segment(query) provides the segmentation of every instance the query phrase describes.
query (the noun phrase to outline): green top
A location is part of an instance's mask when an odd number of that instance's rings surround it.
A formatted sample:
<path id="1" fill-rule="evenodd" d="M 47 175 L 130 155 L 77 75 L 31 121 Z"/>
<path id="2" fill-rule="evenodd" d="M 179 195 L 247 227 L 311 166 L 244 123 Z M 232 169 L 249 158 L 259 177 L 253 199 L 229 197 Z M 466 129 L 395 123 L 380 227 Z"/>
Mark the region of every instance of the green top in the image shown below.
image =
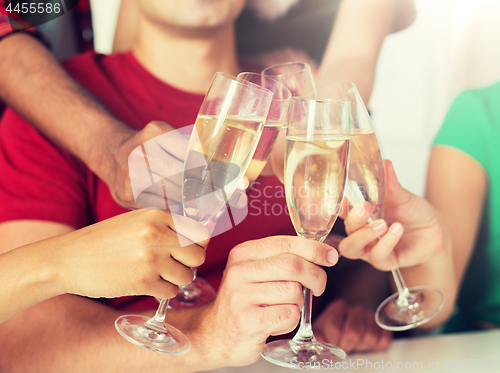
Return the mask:
<path id="1" fill-rule="evenodd" d="M 488 180 L 488 188 L 482 220 L 472 256 L 466 271 L 462 287 L 459 294 L 457 312 L 446 327 L 444 331 L 462 331 L 475 329 L 472 320 L 488 321 L 500 326 L 500 82 L 488 87 L 464 92 L 453 103 L 441 128 L 434 141 L 434 145 L 448 145 L 464 151 L 480 163 L 487 174 Z"/>

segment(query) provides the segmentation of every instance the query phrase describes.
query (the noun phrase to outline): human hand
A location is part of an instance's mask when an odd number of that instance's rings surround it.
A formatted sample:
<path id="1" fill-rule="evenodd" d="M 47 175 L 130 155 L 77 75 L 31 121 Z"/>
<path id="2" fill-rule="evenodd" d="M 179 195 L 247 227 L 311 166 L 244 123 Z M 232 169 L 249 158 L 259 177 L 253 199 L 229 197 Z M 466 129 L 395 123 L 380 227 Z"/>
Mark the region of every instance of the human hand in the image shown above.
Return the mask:
<path id="1" fill-rule="evenodd" d="M 173 127 L 166 123 L 157 121 L 153 121 L 145 126 L 142 130 L 134 133 L 116 149 L 111 153 L 114 167 L 102 178 L 109 187 L 114 200 L 123 207 L 130 209 L 135 209 L 139 207 L 134 197 L 132 186 L 131 177 L 137 188 L 147 189 L 152 184 L 149 174 L 144 175 L 140 172 L 144 167 L 145 157 L 141 146 L 152 139 L 158 146 L 148 147 L 147 153 L 149 164 L 160 163 L 163 167 L 157 167 L 151 172 L 159 179 L 163 178 L 156 172 L 168 172 L 168 176 L 175 174 L 181 174 L 189 140 Z M 158 195 L 158 189 L 153 193 L 144 193 L 142 202 L 151 206 L 165 206 L 164 194 Z M 168 197 L 180 202 L 180 191 L 176 186 L 180 182 L 175 178 L 164 184 L 168 189 Z M 167 144 L 161 141 L 153 140 L 159 136 L 170 132 L 169 139 L 175 138 L 175 140 Z M 132 176 L 128 164 L 138 165 L 132 169 Z"/>
<path id="2" fill-rule="evenodd" d="M 318 70 L 318 66 L 317 62 L 310 57 L 304 50 L 295 49 L 295 48 L 286 47 L 262 53 L 261 53 L 248 59 L 249 62 L 263 69 L 271 66 L 291 62 L 304 62 L 310 65 L 313 76 L 316 76 Z"/>
<path id="3" fill-rule="evenodd" d="M 56 238 L 57 242 L 51 246 L 55 249 L 50 252 L 52 262 L 55 266 L 61 291 L 59 293 L 69 293 L 95 297 L 117 297 L 127 295 L 151 295 L 165 300 L 178 294 L 178 285 L 188 285 L 193 280 L 193 273 L 190 267 L 197 267 L 205 261 L 205 250 L 208 244 L 210 234 L 208 229 L 195 221 L 182 216 L 176 216 L 175 221 L 170 213 L 164 210 L 152 210 L 143 209 L 126 213 Z"/>
<path id="4" fill-rule="evenodd" d="M 370 224 L 365 224 L 373 212 L 371 205 L 366 202 L 351 210 L 345 220 L 346 231 L 348 235 L 339 245 L 339 252 L 344 256 L 350 259 L 362 259 L 370 263 L 376 268 L 383 270 L 391 270 L 390 254 L 394 251 L 398 267 L 409 267 L 426 262 L 434 255 L 450 248 L 450 239 L 446 227 L 439 214 L 426 199 L 417 196 L 402 188 L 397 179 L 391 161 L 384 161 L 386 185 L 386 191 L 384 212 L 385 220 L 380 219 Z"/>
<path id="5" fill-rule="evenodd" d="M 293 330 L 298 324 L 304 299 L 302 285 L 308 288 L 318 297 L 324 290 L 326 283 L 326 273 L 320 266 L 333 266 L 338 260 L 337 251 L 326 244 L 291 236 L 278 236 L 243 243 L 235 247 L 230 253 L 222 281 L 216 299 L 206 308 L 204 338 L 216 342 L 216 355 L 224 357 L 224 366 L 241 366 L 251 364 L 257 360 L 269 336 L 284 334 Z"/>
<path id="6" fill-rule="evenodd" d="M 139 207 L 144 208 L 169 209 L 172 213 L 183 214 L 181 205 L 184 163 L 193 126 L 187 126 L 180 129 L 176 129 L 164 122 L 152 122 L 129 138 L 114 155 L 116 167 L 114 169 L 114 174 L 106 180 L 115 201 L 126 208 L 135 209 Z M 233 207 L 242 208 L 246 206 L 245 190 L 248 186 L 248 180 L 245 176 L 228 203 Z"/>
<path id="7" fill-rule="evenodd" d="M 385 350 L 389 347 L 392 337 L 392 333 L 379 327 L 375 321 L 375 312 L 358 305 L 350 306 L 342 299 L 337 299 L 329 304 L 327 308 L 314 320 L 313 325 L 315 336 L 319 341 L 330 343 L 341 348 L 347 353 Z"/>

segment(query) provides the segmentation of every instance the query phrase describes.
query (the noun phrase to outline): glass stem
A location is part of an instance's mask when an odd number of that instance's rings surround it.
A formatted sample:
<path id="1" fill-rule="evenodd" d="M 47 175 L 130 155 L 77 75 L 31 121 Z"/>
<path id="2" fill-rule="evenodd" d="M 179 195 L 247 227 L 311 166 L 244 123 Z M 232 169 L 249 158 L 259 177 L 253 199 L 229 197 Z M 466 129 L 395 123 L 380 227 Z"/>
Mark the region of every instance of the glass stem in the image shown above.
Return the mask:
<path id="1" fill-rule="evenodd" d="M 398 266 L 397 266 L 395 257 L 392 252 L 390 256 L 391 264 L 391 271 L 397 288 L 398 294 L 398 298 L 396 301 L 396 305 L 399 307 L 408 307 L 409 303 L 409 298 L 410 292 L 406 285 L 402 275 Z"/>
<path id="2" fill-rule="evenodd" d="M 154 330 L 163 332 L 167 330 L 167 328 L 165 322 L 165 317 L 169 302 L 169 299 L 162 299 L 154 317 L 150 319 L 146 322 L 147 326 Z"/>
<path id="3" fill-rule="evenodd" d="M 298 330 L 296 334 L 293 339 L 296 342 L 302 343 L 315 342 L 316 340 L 313 334 L 312 326 L 311 322 L 312 306 L 312 294 L 309 288 L 304 288 L 304 305 L 302 309 L 300 325 Z"/>
<path id="4" fill-rule="evenodd" d="M 409 303 L 409 298 L 410 292 L 406 285 L 402 275 L 398 266 L 396 260 L 394 253 L 391 253 L 390 257 L 391 265 L 391 270 L 393 277 L 398 293 L 398 298 L 396 301 L 396 305 L 399 307 L 408 307 Z M 374 222 L 373 216 L 368 219 L 369 225 Z"/>

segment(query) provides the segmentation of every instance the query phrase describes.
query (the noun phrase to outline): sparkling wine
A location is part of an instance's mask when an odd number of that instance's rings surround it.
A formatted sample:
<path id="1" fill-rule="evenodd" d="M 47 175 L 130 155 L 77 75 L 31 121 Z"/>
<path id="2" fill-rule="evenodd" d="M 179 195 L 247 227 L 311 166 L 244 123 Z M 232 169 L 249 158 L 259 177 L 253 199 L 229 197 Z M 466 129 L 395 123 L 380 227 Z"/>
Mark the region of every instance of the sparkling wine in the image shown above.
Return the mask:
<path id="1" fill-rule="evenodd" d="M 350 203 L 354 206 L 367 200 L 373 207 L 374 212 L 372 216 L 374 220 L 381 218 L 383 213 L 383 207 L 385 195 L 385 182 L 383 165 L 378 143 L 375 133 L 371 130 L 352 129 L 351 136 L 351 149 L 348 182 L 346 192 L 346 196 Z"/>
<path id="2" fill-rule="evenodd" d="M 182 193 L 183 206 L 186 215 L 202 223 L 208 222 L 220 211 L 234 192 L 248 167 L 256 148 L 265 118 L 243 118 L 232 116 L 228 116 L 223 119 L 212 116 L 199 115 L 195 123 L 195 130 L 191 137 L 184 169 L 184 179 Z"/>
<path id="3" fill-rule="evenodd" d="M 344 136 L 318 135 L 310 139 L 304 136 L 287 136 L 286 140 L 285 171 L 285 187 L 287 203 L 293 225 L 299 236 L 315 239 L 324 239 L 332 228 L 341 207 L 347 175 L 349 151 L 349 138 Z"/>
<path id="4" fill-rule="evenodd" d="M 281 123 L 272 123 L 274 124 L 264 125 L 263 131 L 253 157 L 247 170 L 246 175 L 251 183 L 256 180 L 264 168 L 268 160 L 270 154 L 272 150 L 277 137 L 281 128 Z"/>

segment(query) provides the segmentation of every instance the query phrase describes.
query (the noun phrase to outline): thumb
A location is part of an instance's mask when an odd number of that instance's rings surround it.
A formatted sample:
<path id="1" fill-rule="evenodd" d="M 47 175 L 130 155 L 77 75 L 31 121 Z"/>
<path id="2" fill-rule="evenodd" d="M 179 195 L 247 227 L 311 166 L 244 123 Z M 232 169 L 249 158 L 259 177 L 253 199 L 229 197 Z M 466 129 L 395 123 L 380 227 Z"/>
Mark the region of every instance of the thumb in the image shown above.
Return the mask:
<path id="1" fill-rule="evenodd" d="M 402 187 L 399 182 L 396 175 L 392 162 L 389 160 L 384 160 L 385 179 L 386 185 L 386 191 L 387 199 L 392 203 L 397 205 L 401 205 L 406 203 L 412 198 L 412 193 Z"/>

